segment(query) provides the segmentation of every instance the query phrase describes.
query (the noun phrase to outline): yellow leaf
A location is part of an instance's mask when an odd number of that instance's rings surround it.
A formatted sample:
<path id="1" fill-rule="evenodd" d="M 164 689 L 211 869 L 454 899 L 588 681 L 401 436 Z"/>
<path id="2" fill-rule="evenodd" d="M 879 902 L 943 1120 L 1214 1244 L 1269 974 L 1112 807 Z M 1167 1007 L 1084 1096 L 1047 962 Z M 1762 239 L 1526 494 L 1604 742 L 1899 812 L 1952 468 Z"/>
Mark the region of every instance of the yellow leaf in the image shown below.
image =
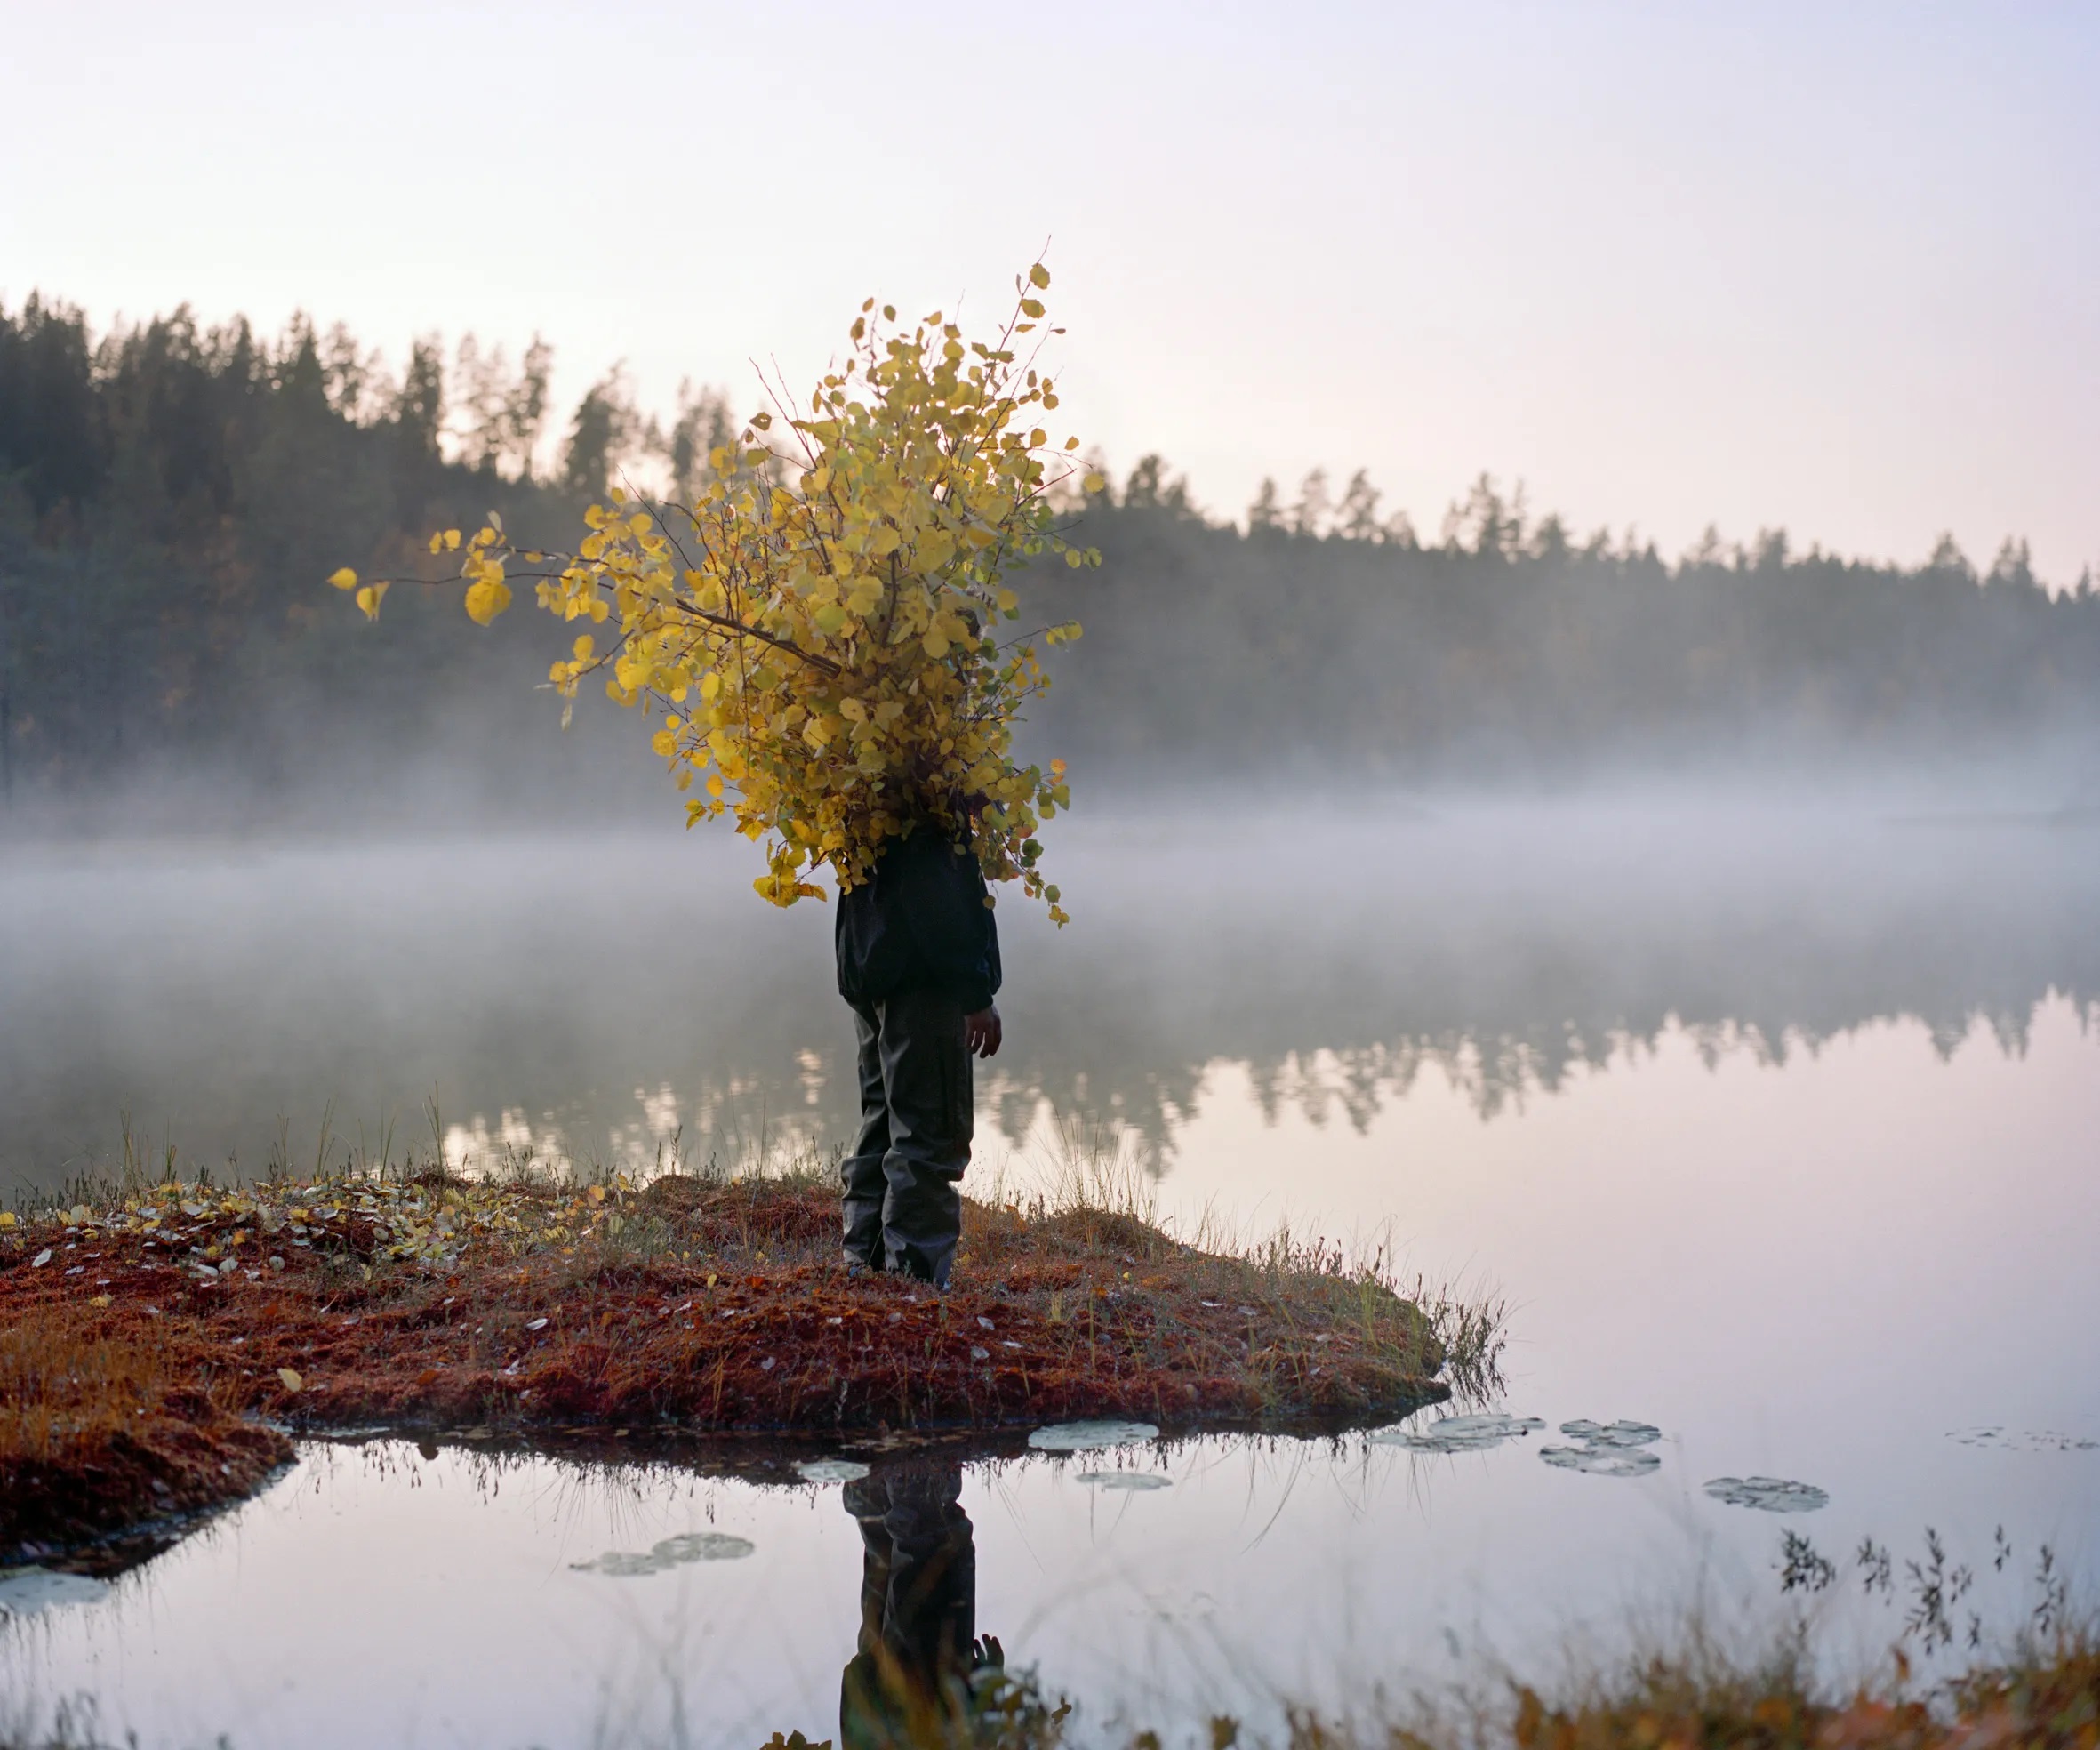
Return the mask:
<path id="1" fill-rule="evenodd" d="M 88 1303 L 91 1306 L 98 1308 L 106 1308 L 112 1304 L 112 1296 L 106 1293 L 92 1296 Z"/>
<path id="2" fill-rule="evenodd" d="M 375 621 L 379 617 L 380 606 L 389 587 L 385 581 L 357 589 L 355 598 L 356 604 L 369 620 Z"/>
<path id="3" fill-rule="evenodd" d="M 1026 316 L 1031 318 L 1039 318 L 1045 314 L 1045 307 L 1040 301 L 1031 298 L 1024 298 L 1021 301 L 1020 308 Z"/>
<path id="4" fill-rule="evenodd" d="M 330 575 L 327 582 L 338 590 L 355 590 L 357 586 L 357 574 L 352 569 L 344 566 Z"/>
<path id="5" fill-rule="evenodd" d="M 1047 289 L 1050 284 L 1050 277 L 1047 269 L 1038 261 L 1031 267 L 1028 275 L 1030 283 L 1038 289 Z"/>
<path id="6" fill-rule="evenodd" d="M 504 582 L 485 578 L 469 587 L 466 592 L 464 605 L 469 614 L 478 625 L 487 626 L 508 607 L 511 599 L 511 591 Z"/>
<path id="7" fill-rule="evenodd" d="M 1089 472 L 1085 478 L 1083 484 L 1085 492 L 1090 494 L 1099 493 L 1105 489 L 1108 483 L 1104 476 L 1097 472 Z"/>
<path id="8" fill-rule="evenodd" d="M 444 532 L 443 537 L 445 550 L 449 551 L 456 551 L 461 543 L 461 534 L 460 529 L 453 528 Z"/>
<path id="9" fill-rule="evenodd" d="M 286 1391 L 296 1393 L 303 1388 L 303 1377 L 300 1372 L 289 1367 L 282 1367 L 277 1369 L 277 1377 Z"/>

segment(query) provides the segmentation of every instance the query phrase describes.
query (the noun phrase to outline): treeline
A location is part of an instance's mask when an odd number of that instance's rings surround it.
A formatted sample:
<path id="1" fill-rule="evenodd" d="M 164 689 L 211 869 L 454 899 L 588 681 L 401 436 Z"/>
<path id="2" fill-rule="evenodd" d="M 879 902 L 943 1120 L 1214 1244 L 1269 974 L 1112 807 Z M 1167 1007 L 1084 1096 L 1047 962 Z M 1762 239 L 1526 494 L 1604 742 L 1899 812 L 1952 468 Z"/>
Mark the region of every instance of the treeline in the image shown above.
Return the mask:
<path id="1" fill-rule="evenodd" d="M 95 337 L 77 309 L 32 297 L 18 313 L 0 309 L 0 790 L 73 790 L 182 763 L 292 791 L 321 770 L 374 772 L 374 753 L 396 762 L 421 752 L 484 766 L 546 715 L 529 684 L 545 674 L 542 630 L 509 623 L 476 637 L 449 600 L 390 602 L 389 622 L 365 627 L 320 581 L 337 566 L 413 571 L 429 528 L 497 510 L 531 539 L 566 537 L 582 507 L 630 462 L 689 489 L 710 446 L 730 437 L 729 412 L 720 395 L 686 393 L 669 432 L 640 417 L 619 371 L 594 384 L 550 443 L 550 349 L 538 341 L 516 362 L 468 336 L 448 357 L 435 337 L 416 341 L 397 373 L 340 325 L 325 334 L 301 317 L 270 341 L 243 321 L 205 328 L 187 310 Z"/>
<path id="2" fill-rule="evenodd" d="M 333 568 L 413 569 L 429 529 L 496 510 L 527 540 L 565 540 L 583 506 L 624 470 L 685 494 L 734 427 L 722 394 L 686 389 L 668 429 L 643 417 L 616 370 L 558 421 L 549 398 L 551 354 L 418 340 L 397 373 L 340 325 L 324 333 L 302 317 L 268 339 L 243 321 L 205 328 L 187 311 L 95 336 L 77 310 L 37 298 L 0 316 L 0 789 L 10 794 L 92 793 L 172 769 L 207 771 L 262 796 L 450 764 L 522 797 L 545 787 L 550 767 L 624 790 L 653 781 L 606 712 L 565 741 L 533 687 L 561 630 L 525 611 L 477 633 L 448 595 L 390 603 L 375 628 L 320 584 Z M 1427 541 L 1359 474 L 1337 488 L 1316 473 L 1288 502 L 1267 484 L 1240 526 L 1207 518 L 1154 456 L 1084 513 L 1103 568 L 1041 580 L 1042 613 L 1086 625 L 1029 734 L 1092 771 L 1209 775 L 1286 765 L 1344 775 L 1566 772 L 1612 759 L 1770 749 L 1900 753 L 2092 726 L 2100 693 L 2100 601 L 2089 584 L 2051 597 L 2014 542 L 1982 574 L 1949 543 L 1912 570 L 1796 552 L 1775 533 L 1736 550 L 1710 541 L 1674 564 L 1631 540 L 1580 539 L 1484 478 Z"/>
<path id="3" fill-rule="evenodd" d="M 1729 548 L 1714 534 L 1674 563 L 1631 536 L 1575 538 L 1557 516 L 1538 518 L 1483 476 L 1427 542 L 1403 515 L 1381 517 L 1377 494 L 1360 471 L 1338 494 L 1316 472 L 1287 504 L 1266 481 L 1240 528 L 1205 518 L 1157 457 L 1147 457 L 1086 522 L 1105 564 L 1063 584 L 1061 604 L 1086 627 L 1038 714 L 1043 735 L 1086 764 L 1245 770 L 1296 758 L 1404 775 L 1568 772 L 1607 761 L 1931 754 L 2049 733 L 2100 731 L 2100 600 L 2088 574 L 2054 596 L 2034 576 L 2026 543 L 2009 540 L 1984 573 L 1944 537 L 1923 565 L 1909 568 L 1792 551 L 1783 532 Z"/>

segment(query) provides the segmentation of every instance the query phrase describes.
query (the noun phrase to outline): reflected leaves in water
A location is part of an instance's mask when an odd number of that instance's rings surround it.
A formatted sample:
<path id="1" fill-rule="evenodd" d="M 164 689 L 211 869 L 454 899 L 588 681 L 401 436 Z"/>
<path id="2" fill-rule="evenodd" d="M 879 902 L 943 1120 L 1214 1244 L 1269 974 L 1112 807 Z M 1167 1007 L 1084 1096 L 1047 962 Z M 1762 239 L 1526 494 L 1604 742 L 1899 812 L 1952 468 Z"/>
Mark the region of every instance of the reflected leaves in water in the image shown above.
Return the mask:
<path id="1" fill-rule="evenodd" d="M 1925 1529 L 1923 1559 L 1904 1561 L 1904 1588 L 1911 1596 L 1901 1634 L 1928 1653 L 1954 1647 L 1959 1637 L 1970 1650 L 1980 1648 L 1984 1639 L 1984 1616 L 1977 1610 L 1958 1610 L 1980 1577 L 1970 1563 L 1953 1561 L 1936 1528 Z M 2028 1613 L 2029 1632 L 2045 1642 L 2065 1629 L 2071 1592 L 2051 1545 L 2040 1544 L 2032 1580 L 2035 1600 Z M 1896 1562 L 1889 1548 L 1869 1537 L 1862 1541 L 1852 1561 L 1865 1595 L 1881 1594 L 1885 1603 L 1894 1601 L 1897 1592 Z M 1989 1572 L 2003 1576 L 2015 1562 L 2016 1553 L 2001 1524 L 1994 1529 Z"/>
<path id="2" fill-rule="evenodd" d="M 1421 1452 L 1452 1453 L 1490 1449 L 1511 1439 L 1524 1437 L 1546 1426 L 1543 1419 L 1532 1417 L 1517 1417 L 1500 1412 L 1442 1417 L 1417 1429 L 1398 1426 L 1377 1431 L 1368 1437 L 1373 1443 L 1400 1446 Z"/>
<path id="3" fill-rule="evenodd" d="M 1828 1505 L 1829 1495 L 1820 1488 L 1793 1481 L 1759 1476 L 1745 1478 L 1726 1476 L 1708 1481 L 1703 1487 L 1708 1496 L 1727 1505 L 1783 1513 L 1814 1512 Z"/>
<path id="4" fill-rule="evenodd" d="M 1838 1572 L 1837 1564 L 1816 1550 L 1808 1538 L 1790 1529 L 1782 1535 L 1780 1570 L 1783 1592 L 1823 1592 L 1836 1581 Z"/>
<path id="5" fill-rule="evenodd" d="M 1092 1420 L 1045 1425 L 1031 1432 L 1027 1441 L 1031 1449 L 1052 1452 L 1077 1452 L 1140 1444 L 1157 1440 L 1159 1431 L 1156 1425 L 1141 1422 L 1117 1420 Z"/>
<path id="6" fill-rule="evenodd" d="M 689 1532 L 661 1540 L 646 1552 L 607 1551 L 593 1561 L 570 1564 L 574 1572 L 593 1572 L 614 1577 L 631 1577 L 660 1573 L 693 1562 L 743 1559 L 755 1553 L 755 1545 L 745 1538 L 717 1532 Z"/>

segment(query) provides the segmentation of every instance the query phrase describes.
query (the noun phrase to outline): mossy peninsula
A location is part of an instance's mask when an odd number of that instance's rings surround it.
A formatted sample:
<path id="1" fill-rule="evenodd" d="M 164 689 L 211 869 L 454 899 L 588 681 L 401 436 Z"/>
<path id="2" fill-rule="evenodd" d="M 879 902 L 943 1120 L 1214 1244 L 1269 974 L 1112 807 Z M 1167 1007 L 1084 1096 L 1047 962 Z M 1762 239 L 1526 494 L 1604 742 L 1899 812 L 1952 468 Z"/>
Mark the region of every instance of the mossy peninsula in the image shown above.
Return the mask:
<path id="1" fill-rule="evenodd" d="M 956 1279 L 945 1294 L 902 1277 L 846 1272 L 838 1258 L 836 1192 L 822 1172 L 500 1182 L 429 1170 L 223 1186 L 173 1180 L 12 1215 L 0 1226 L 0 1561 L 45 1557 L 246 1496 L 291 1455 L 293 1437 L 383 1433 L 487 1441 L 797 1441 L 812 1449 L 977 1437 L 998 1445 L 1046 1422 L 1139 1417 L 1171 1433 L 1239 1427 L 1313 1433 L 1387 1422 L 1447 1396 L 1449 1350 L 1482 1340 L 1479 1323 L 1431 1316 L 1377 1266 L 1283 1236 L 1246 1251 L 1210 1250 L 1177 1240 L 1135 1212 L 1075 1200 L 995 1206 L 967 1200 Z"/>

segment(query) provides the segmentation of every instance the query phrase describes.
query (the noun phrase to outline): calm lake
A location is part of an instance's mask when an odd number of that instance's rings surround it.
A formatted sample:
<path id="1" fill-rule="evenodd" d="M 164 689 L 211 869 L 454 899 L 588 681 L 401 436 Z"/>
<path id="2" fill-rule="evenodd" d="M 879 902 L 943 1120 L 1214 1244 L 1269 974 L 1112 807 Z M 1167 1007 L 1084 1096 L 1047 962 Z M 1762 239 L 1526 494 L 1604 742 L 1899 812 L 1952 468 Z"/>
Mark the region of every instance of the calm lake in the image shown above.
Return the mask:
<path id="1" fill-rule="evenodd" d="M 1006 1048 L 981 1080 L 975 1192 L 1048 1184 L 1074 1158 L 1115 1155 L 1179 1228 L 1260 1236 L 1284 1222 L 1511 1304 L 1504 1390 L 1489 1408 L 1545 1424 L 1493 1448 L 1439 1454 L 1365 1433 L 1333 1441 L 1212 1440 L 966 1465 L 951 1478 L 974 1554 L 974 1620 L 1102 1731 L 1149 1722 L 1187 1742 L 1222 1708 L 1271 1720 L 1284 1699 L 1353 1700 L 1510 1667 L 1549 1680 L 1575 1650 L 1668 1633 L 1695 1610 L 1747 1634 L 1805 1604 L 1835 1658 L 1870 1662 L 1904 1629 L 1929 1528 L 1973 1582 L 1948 1604 L 1949 1659 L 2032 1617 L 2044 1545 L 2078 1602 L 2100 1593 L 2100 830 L 2066 819 L 1852 806 L 1387 805 L 1267 817 L 1221 804 L 1070 823 L 1046 841 L 1075 922 L 1062 934 L 1005 907 Z M 47 1189 L 136 1154 L 242 1171 L 423 1154 L 655 1167 L 835 1142 L 849 1122 L 851 1026 L 830 986 L 829 908 L 773 912 L 749 895 L 747 847 L 698 837 L 641 833 L 347 842 L 17 845 L 0 853 L 0 1184 Z M 0 1578 L 0 1697 L 25 1707 L 84 1692 L 146 1745 L 757 1744 L 775 1729 L 830 1737 L 861 1616 L 863 1483 L 724 1481 L 669 1461 L 613 1466 L 383 1441 L 313 1447 L 269 1492 L 114 1583 Z M 1542 1461 L 1575 1418 L 1655 1425 L 1631 1476 Z M 1724 1476 L 1809 1484 L 1828 1504 L 1786 1515 L 1710 1496 Z M 1794 1531 L 1836 1565 L 1828 1590 L 1781 1595 L 1781 1537 Z M 1890 1552 L 1888 1589 L 1865 1589 L 1862 1540 Z"/>

